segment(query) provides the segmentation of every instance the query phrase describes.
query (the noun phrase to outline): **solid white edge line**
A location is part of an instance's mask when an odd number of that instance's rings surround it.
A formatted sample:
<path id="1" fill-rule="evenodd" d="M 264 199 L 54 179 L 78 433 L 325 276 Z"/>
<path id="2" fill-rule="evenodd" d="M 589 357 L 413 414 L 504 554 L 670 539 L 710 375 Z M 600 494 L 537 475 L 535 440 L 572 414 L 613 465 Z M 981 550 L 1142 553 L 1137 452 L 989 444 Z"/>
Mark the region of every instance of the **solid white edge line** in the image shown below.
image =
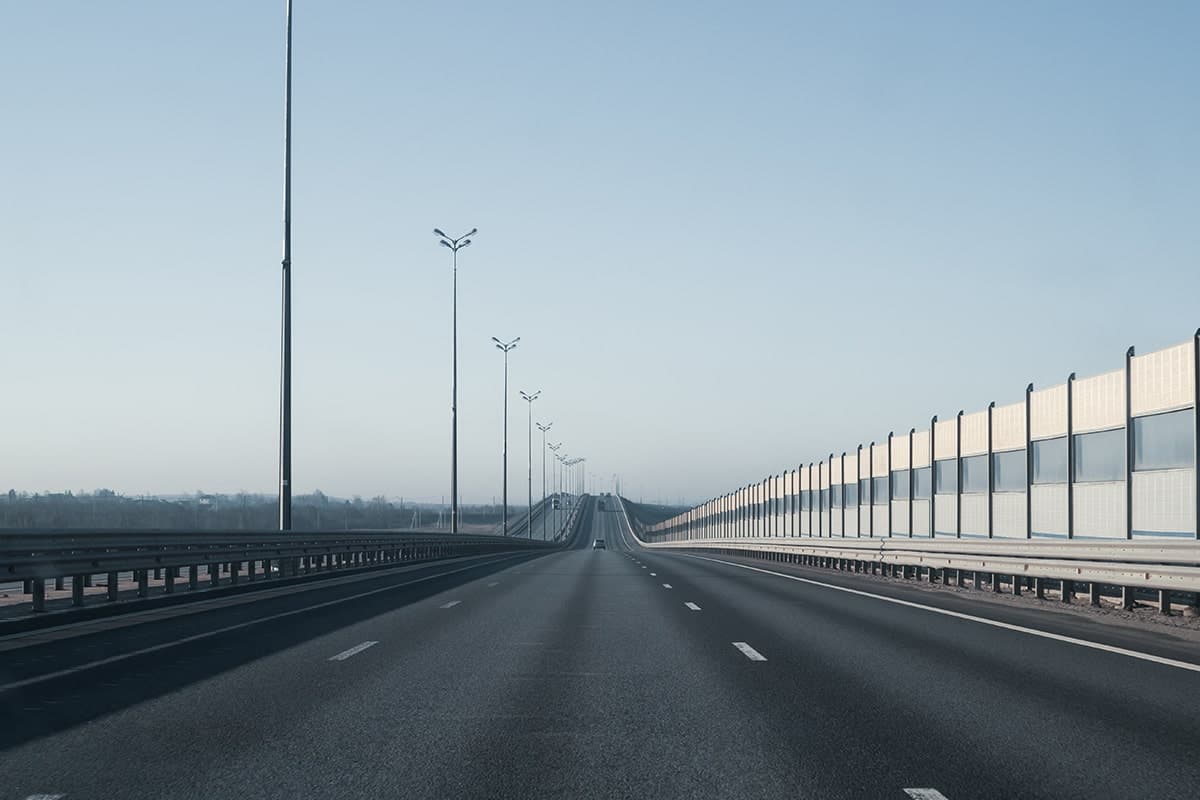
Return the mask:
<path id="1" fill-rule="evenodd" d="M 700 611 L 702 608 L 695 603 L 690 601 L 683 604 L 692 611 Z"/>
<path id="2" fill-rule="evenodd" d="M 447 609 L 452 608 L 462 602 L 459 600 L 453 600 L 439 606 L 442 609 Z"/>
<path id="3" fill-rule="evenodd" d="M 911 798 L 915 800 L 949 800 L 941 792 L 936 789 L 930 788 L 904 788 L 903 791 Z"/>
<path id="4" fill-rule="evenodd" d="M 327 660 L 334 661 L 343 661 L 359 653 L 378 643 L 378 641 L 365 641 L 331 657 Z"/>
<path id="5" fill-rule="evenodd" d="M 0 693 L 20 688 L 121 661 L 141 655 L 159 651 L 270 621 L 308 613 L 314 610 L 353 601 L 369 596 L 433 580 L 473 569 L 479 566 L 497 563 L 525 554 L 501 555 L 494 560 L 477 563 L 446 572 L 426 576 L 402 583 L 391 585 L 269 616 L 234 624 L 213 630 L 106 658 L 54 672 L 0 685 Z"/>
<path id="6" fill-rule="evenodd" d="M 736 648 L 748 659 L 752 661 L 766 661 L 768 660 L 746 642 L 732 642 L 732 645 Z"/>
<path id="7" fill-rule="evenodd" d="M 864 597 L 987 625 L 994 627 L 1053 640 L 1200 673 L 1200 665 L 1142 652 L 1031 628 L 931 606 L 856 589 L 829 584 L 824 582 L 713 558 L 682 553 L 686 557 L 727 565 Z"/>

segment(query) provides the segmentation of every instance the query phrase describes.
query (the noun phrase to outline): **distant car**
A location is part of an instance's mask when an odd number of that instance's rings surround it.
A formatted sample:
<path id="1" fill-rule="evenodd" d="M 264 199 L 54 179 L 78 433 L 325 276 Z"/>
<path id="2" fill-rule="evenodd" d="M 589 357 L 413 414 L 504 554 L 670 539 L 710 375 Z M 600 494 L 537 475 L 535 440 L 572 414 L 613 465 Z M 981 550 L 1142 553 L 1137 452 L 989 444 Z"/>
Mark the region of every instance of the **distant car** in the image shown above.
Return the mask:
<path id="1" fill-rule="evenodd" d="M 596 550 L 602 549 L 606 549 L 605 539 L 601 538 L 596 538 L 593 543 L 593 549 Z"/>
<path id="2" fill-rule="evenodd" d="M 552 502 L 552 509 L 556 510 L 561 508 L 559 499 L 554 499 Z"/>
<path id="3" fill-rule="evenodd" d="M 599 500 L 601 501 L 598 501 L 598 510 L 602 510 L 601 511 L 605 510 L 605 505 L 603 500 Z"/>

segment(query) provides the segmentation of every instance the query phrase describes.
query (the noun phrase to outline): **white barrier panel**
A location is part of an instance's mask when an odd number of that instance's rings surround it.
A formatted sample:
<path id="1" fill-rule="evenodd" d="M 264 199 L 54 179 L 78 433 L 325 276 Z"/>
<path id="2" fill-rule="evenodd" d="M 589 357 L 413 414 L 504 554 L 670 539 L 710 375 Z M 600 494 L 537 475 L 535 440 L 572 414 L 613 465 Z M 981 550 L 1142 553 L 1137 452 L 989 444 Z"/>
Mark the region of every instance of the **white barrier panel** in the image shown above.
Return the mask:
<path id="1" fill-rule="evenodd" d="M 1186 343 L 1141 356 L 1134 356 L 1130 363 L 1131 389 L 1131 412 L 1134 417 L 1192 405 L 1194 401 L 1195 383 L 1195 369 L 1194 342 Z"/>
<path id="2" fill-rule="evenodd" d="M 957 537 L 957 509 L 958 499 L 956 494 L 937 494 L 935 504 L 935 537 Z"/>
<path id="3" fill-rule="evenodd" d="M 912 516 L 913 520 L 913 537 L 926 537 L 930 536 L 930 500 L 913 500 Z"/>
<path id="4" fill-rule="evenodd" d="M 909 434 L 903 434 L 894 436 L 891 443 L 891 471 L 908 469 L 910 465 L 909 450 Z"/>
<path id="5" fill-rule="evenodd" d="M 1068 533 L 1068 492 L 1066 484 L 1033 485 L 1031 494 L 1032 514 L 1032 536 L 1036 538 L 1066 538 Z"/>
<path id="6" fill-rule="evenodd" d="M 892 536 L 898 536 L 907 537 L 909 533 L 908 522 L 908 500 L 892 500 Z"/>
<path id="7" fill-rule="evenodd" d="M 1030 435 L 1032 439 L 1053 438 L 1067 434 L 1067 388 L 1064 384 L 1042 390 L 1035 391 L 1030 394 Z"/>
<path id="8" fill-rule="evenodd" d="M 871 448 L 871 461 L 870 468 L 872 477 L 887 477 L 889 468 L 888 461 L 888 447 L 886 443 L 873 445 Z"/>
<path id="9" fill-rule="evenodd" d="M 1022 492 L 1002 492 L 993 494 L 993 538 L 1026 538 L 1026 494 Z"/>
<path id="10" fill-rule="evenodd" d="M 1076 484 L 1074 488 L 1074 538 L 1126 538 L 1125 495 L 1125 483 L 1121 482 L 1087 483 Z"/>
<path id="11" fill-rule="evenodd" d="M 966 538 L 987 538 L 988 534 L 987 524 L 988 504 L 988 494 L 962 494 L 961 499 L 962 508 L 961 513 L 961 537 Z"/>
<path id="12" fill-rule="evenodd" d="M 1179 535 L 1193 537 L 1195 532 L 1196 484 L 1194 469 L 1176 469 L 1150 472 L 1134 472 L 1133 477 L 1133 531 L 1135 536 L 1160 535 Z"/>
<path id="13" fill-rule="evenodd" d="M 888 538 L 888 506 L 885 504 L 872 505 L 873 527 L 872 538 Z"/>
<path id="14" fill-rule="evenodd" d="M 917 468 L 930 466 L 930 462 L 931 442 L 930 431 L 926 430 L 916 432 L 912 434 L 912 464 L 913 468 Z"/>
<path id="15" fill-rule="evenodd" d="M 935 424 L 933 432 L 934 436 L 934 456 L 936 460 L 953 459 L 957 454 L 958 421 L 956 417 L 952 419 L 939 421 Z"/>
<path id="16" fill-rule="evenodd" d="M 988 453 L 988 415 L 986 411 L 981 411 L 970 414 L 966 414 L 961 417 L 961 453 L 963 457 Z"/>
<path id="17" fill-rule="evenodd" d="M 998 407 L 993 410 L 992 425 L 992 451 L 999 451 L 1025 449 L 1025 402 Z"/>
<path id="18" fill-rule="evenodd" d="M 1092 377 L 1076 380 L 1072 392 L 1072 433 L 1076 434 L 1125 426 L 1125 404 L 1124 369 Z"/>

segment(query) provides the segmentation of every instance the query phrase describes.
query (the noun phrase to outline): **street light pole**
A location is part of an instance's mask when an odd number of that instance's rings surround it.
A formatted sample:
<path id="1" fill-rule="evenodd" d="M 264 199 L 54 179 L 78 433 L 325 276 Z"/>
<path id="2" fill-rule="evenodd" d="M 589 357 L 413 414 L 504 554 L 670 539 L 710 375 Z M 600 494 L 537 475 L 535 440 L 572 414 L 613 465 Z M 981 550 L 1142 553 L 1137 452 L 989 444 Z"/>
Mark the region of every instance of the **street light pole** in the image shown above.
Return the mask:
<path id="1" fill-rule="evenodd" d="M 532 539 L 532 432 L 533 425 L 532 418 L 532 404 L 541 395 L 541 389 L 530 395 L 523 391 L 520 392 L 521 397 L 528 403 L 528 506 L 527 523 L 528 537 Z"/>
<path id="2" fill-rule="evenodd" d="M 507 425 L 508 417 L 507 413 L 508 385 L 508 353 L 516 347 L 521 337 L 517 337 L 511 341 L 506 343 L 495 337 L 492 337 L 498 349 L 503 350 L 504 358 L 503 439 L 502 461 L 503 465 L 503 534 L 508 535 L 507 471 Z"/>
<path id="3" fill-rule="evenodd" d="M 451 431 L 452 436 L 451 449 L 451 533 L 457 533 L 459 523 L 457 473 L 457 300 L 457 252 L 471 244 L 470 236 L 477 234 L 477 228 L 473 228 L 465 234 L 457 238 L 451 238 L 439 229 L 435 228 L 433 232 L 440 240 L 440 244 L 452 250 L 452 395 L 451 414 L 452 418 Z"/>
<path id="4" fill-rule="evenodd" d="M 543 425 L 539 422 L 537 426 L 542 433 L 543 444 L 542 459 L 542 484 L 543 494 L 542 498 L 543 534 L 543 540 L 545 541 L 547 537 L 546 532 L 546 519 L 547 515 L 545 506 L 546 498 L 546 432 L 551 429 L 553 422 Z"/>
<path id="5" fill-rule="evenodd" d="M 282 253 L 282 318 L 281 341 L 281 402 L 280 425 L 279 524 L 280 531 L 290 531 L 292 506 L 291 499 L 291 243 L 291 138 L 292 116 L 291 110 L 292 62 L 292 1 L 286 1 L 285 66 L 285 92 L 284 227 Z"/>
<path id="6" fill-rule="evenodd" d="M 558 508 L 553 510 L 560 512 L 559 514 L 555 514 L 555 526 L 557 531 L 559 526 L 557 522 L 561 512 L 562 503 L 561 498 L 561 493 L 558 489 L 557 477 L 558 471 L 556 466 L 558 459 L 557 451 L 561 447 L 562 443 L 547 445 L 554 455 L 555 462 L 552 462 L 551 484 L 555 489 L 555 499 L 558 504 Z"/>

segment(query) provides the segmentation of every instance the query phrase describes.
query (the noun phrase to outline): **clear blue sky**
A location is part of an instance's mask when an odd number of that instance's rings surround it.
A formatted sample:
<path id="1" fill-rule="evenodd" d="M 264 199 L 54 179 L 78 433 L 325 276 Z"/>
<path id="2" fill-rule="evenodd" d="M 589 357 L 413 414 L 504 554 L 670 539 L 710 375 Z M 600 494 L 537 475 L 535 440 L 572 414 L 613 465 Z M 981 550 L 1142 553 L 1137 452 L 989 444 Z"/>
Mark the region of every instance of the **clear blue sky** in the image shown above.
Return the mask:
<path id="1" fill-rule="evenodd" d="M 295 33 L 295 489 L 438 499 L 448 487 L 449 263 L 430 229 L 481 230 L 460 261 L 460 484 L 468 502 L 500 494 L 501 357 L 489 337 L 523 337 L 512 358 L 512 389 L 543 389 L 535 414 L 606 480 L 618 472 L 633 496 L 696 499 L 956 411 L 1018 400 L 1024 387 L 1116 368 L 1129 343 L 1144 352 L 1187 339 L 1200 322 L 1200 47 L 1200 5 L 1189 2 L 472 3 L 298 2 Z M 0 332 L 4 341 L 0 489 L 115 489 L 126 492 L 273 490 L 276 483 L 283 1 L 0 2 Z M 511 483 L 523 491 L 526 414 L 511 403 Z"/>

